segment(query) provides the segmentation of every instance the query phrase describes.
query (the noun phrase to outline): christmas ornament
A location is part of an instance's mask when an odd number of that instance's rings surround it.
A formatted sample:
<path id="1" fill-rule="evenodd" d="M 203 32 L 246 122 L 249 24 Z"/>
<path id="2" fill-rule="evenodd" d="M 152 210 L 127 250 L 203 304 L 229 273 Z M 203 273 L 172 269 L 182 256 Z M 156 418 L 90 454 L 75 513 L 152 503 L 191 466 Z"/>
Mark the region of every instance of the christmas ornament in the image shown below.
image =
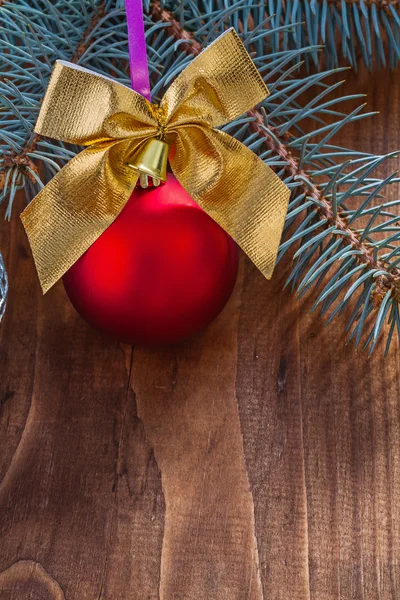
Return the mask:
<path id="1" fill-rule="evenodd" d="M 136 184 L 157 186 L 166 179 L 168 157 L 175 177 L 193 200 L 238 243 L 268 279 L 272 274 L 288 204 L 289 190 L 267 165 L 249 149 L 226 133 L 216 128 L 226 124 L 254 106 L 268 95 L 268 90 L 236 32 L 232 28 L 224 33 L 186 67 L 166 92 L 158 105 L 150 103 L 148 68 L 142 68 L 145 60 L 144 26 L 141 0 L 128 0 L 127 5 L 128 32 L 133 90 L 110 79 L 71 63 L 57 60 L 35 129 L 37 134 L 88 147 L 67 164 L 44 188 L 22 214 L 22 220 L 29 238 L 43 291 L 47 291 L 108 229 L 124 208 Z M 222 289 L 216 282 L 215 299 L 208 295 L 208 282 L 197 292 L 199 305 L 188 295 L 187 316 L 204 301 L 199 314 L 199 323 L 219 311 L 226 300 L 226 291 L 233 286 L 234 272 L 229 258 L 225 277 L 220 267 L 221 256 L 213 256 L 211 235 L 209 255 L 210 277 L 219 272 Z M 150 255 L 153 249 L 124 249 L 126 276 L 124 289 L 130 289 L 132 311 L 136 310 L 134 292 L 140 286 L 136 277 L 128 284 L 127 279 L 132 273 L 134 257 Z M 193 271 L 188 283 L 203 273 L 205 251 L 198 238 L 193 256 Z M 77 275 L 92 255 L 98 257 L 93 248 L 72 272 Z M 189 317 L 185 316 L 181 331 L 194 330 Z M 164 275 L 173 273 L 173 265 L 165 264 L 166 274 L 158 274 L 161 289 Z M 171 240 L 178 226 L 169 221 L 170 231 L 164 237 Z M 74 302 L 79 303 L 68 283 L 72 277 L 70 273 L 66 278 L 68 290 Z M 181 299 L 186 297 L 178 281 L 182 274 L 177 270 L 177 285 Z M 157 288 L 154 272 L 144 279 Z M 141 57 L 137 69 L 132 69 L 132 57 Z M 177 264 L 187 267 L 186 258 L 176 256 Z M 140 299 L 151 298 L 150 290 L 142 291 Z M 200 221 L 206 217 L 191 207 Z M 223 235 L 225 250 L 232 243 Z M 78 285 L 85 299 L 87 286 Z M 129 204 L 126 214 L 135 213 Z M 139 324 L 139 319 L 131 315 L 132 322 Z M 165 325 L 167 339 L 172 331 Z M 117 279 L 117 273 L 110 273 L 111 280 Z M 118 271 L 122 258 L 113 267 Z M 185 233 L 179 229 L 179 235 L 184 239 Z M 107 328 L 103 311 L 102 324 Z M 99 247 L 105 248 L 105 242 L 99 242 Z M 123 305 L 129 300 L 124 294 Z M 174 326 L 180 338 L 178 325 Z"/>
<path id="2" fill-rule="evenodd" d="M 140 94 L 114 81 L 71 63 L 57 61 L 38 119 L 35 131 L 39 134 L 88 147 L 62 168 L 36 197 L 21 215 L 29 238 L 43 290 L 47 291 L 111 224 L 127 202 L 140 174 L 129 166 L 143 146 L 154 138 L 175 146 L 175 154 L 170 159 L 171 168 L 180 183 L 197 203 L 228 232 L 267 277 L 271 276 L 278 248 L 290 191 L 267 165 L 249 149 L 226 133 L 213 128 L 229 122 L 265 98 L 269 92 L 235 31 L 230 28 L 189 64 L 174 81 L 163 97 L 159 106 L 152 105 Z"/>
<path id="3" fill-rule="evenodd" d="M 148 190 L 136 189 L 115 221 L 64 275 L 64 285 L 73 304 L 83 318 L 96 328 L 121 341 L 149 345 L 172 343 L 191 336 L 211 322 L 220 312 L 231 295 L 237 275 L 237 248 L 228 234 L 195 203 L 172 175 L 168 175 L 167 184 Z"/>

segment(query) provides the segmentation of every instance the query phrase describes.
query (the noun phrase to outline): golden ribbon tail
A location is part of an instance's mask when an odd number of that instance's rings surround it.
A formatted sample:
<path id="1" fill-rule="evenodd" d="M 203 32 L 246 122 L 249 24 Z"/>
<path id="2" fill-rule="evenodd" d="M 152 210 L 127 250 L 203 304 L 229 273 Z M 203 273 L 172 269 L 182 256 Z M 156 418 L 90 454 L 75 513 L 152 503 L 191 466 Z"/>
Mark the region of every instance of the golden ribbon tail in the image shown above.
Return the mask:
<path id="1" fill-rule="evenodd" d="M 149 103 L 141 96 L 128 88 L 109 79 L 70 63 L 58 61 L 54 69 L 35 129 L 36 133 L 71 143 L 88 146 L 61 169 L 27 207 L 21 216 L 32 250 L 40 282 L 44 293 L 49 290 L 111 224 L 119 214 L 132 193 L 138 178 L 137 174 L 126 165 L 126 160 L 143 140 L 153 135 L 158 130 Z"/>
<path id="2" fill-rule="evenodd" d="M 176 152 L 171 161 L 171 167 L 178 180 L 191 196 L 238 244 L 267 279 L 272 276 L 288 205 L 290 191 L 275 173 L 255 154 L 244 145 L 226 133 L 217 130 L 194 127 L 188 127 L 176 133 Z"/>
<path id="3" fill-rule="evenodd" d="M 165 94 L 159 107 L 155 107 L 134 91 L 110 79 L 69 63 L 57 62 L 34 130 L 42 135 L 88 147 L 66 165 L 43 189 L 22 214 L 22 220 L 29 238 L 43 291 L 47 291 L 109 226 L 122 210 L 136 183 L 137 176 L 126 163 L 142 142 L 153 137 L 163 136 L 169 145 L 176 144 L 175 154 L 171 159 L 172 169 L 179 181 L 198 204 L 233 237 L 267 278 L 271 276 L 278 248 L 290 191 L 264 162 L 245 146 L 227 134 L 214 129 L 236 118 L 263 100 L 269 94 L 266 86 L 237 34 L 231 29 L 223 34 L 197 57 L 175 80 Z"/>
<path id="4" fill-rule="evenodd" d="M 123 154 L 128 142 L 119 142 L 112 146 L 89 147 L 75 157 L 57 174 L 50 181 L 21 215 L 22 220 L 29 239 L 43 293 L 49 290 L 111 224 L 121 211 L 129 198 L 137 180 L 137 175 L 113 157 Z"/>

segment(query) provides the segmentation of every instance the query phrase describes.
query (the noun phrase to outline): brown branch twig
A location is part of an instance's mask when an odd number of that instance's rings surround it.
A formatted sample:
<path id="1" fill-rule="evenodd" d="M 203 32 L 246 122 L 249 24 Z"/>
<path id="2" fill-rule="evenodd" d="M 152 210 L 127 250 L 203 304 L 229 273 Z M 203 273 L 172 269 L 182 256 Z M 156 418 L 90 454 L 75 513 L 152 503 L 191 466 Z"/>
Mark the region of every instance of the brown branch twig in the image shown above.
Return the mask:
<path id="1" fill-rule="evenodd" d="M 306 197 L 311 198 L 317 201 L 319 214 L 326 219 L 325 229 L 335 225 L 336 229 L 345 233 L 350 246 L 363 253 L 355 257 L 360 264 L 365 263 L 370 269 L 386 270 L 386 266 L 383 261 L 374 258 L 372 249 L 362 241 L 358 233 L 348 226 L 346 217 L 338 213 L 334 214 L 331 204 L 323 195 L 311 175 L 300 167 L 298 159 L 289 151 L 285 142 L 293 136 L 289 134 L 281 135 L 276 128 L 269 127 L 278 141 L 278 144 L 265 128 L 263 115 L 259 110 L 253 109 L 247 113 L 253 120 L 249 125 L 250 130 L 257 133 L 264 138 L 264 144 L 281 158 L 285 165 L 286 174 L 296 180 L 307 179 L 308 183 L 301 186 Z M 169 33 L 177 40 L 187 40 L 191 42 L 183 47 L 188 54 L 198 55 L 203 49 L 202 45 L 195 39 L 193 34 L 181 28 L 180 24 L 168 10 L 161 8 L 159 0 L 154 0 L 151 4 L 151 15 L 154 21 L 162 21 L 170 24 Z M 400 272 L 394 269 L 392 275 L 378 278 L 374 291 L 373 301 L 375 306 L 379 306 L 386 292 L 390 289 L 397 300 L 400 300 Z"/>
<path id="2" fill-rule="evenodd" d="M 389 8 L 390 6 L 397 7 L 400 5 L 400 0 L 364 0 L 364 4 L 368 7 L 374 5 L 378 9 L 384 10 L 390 14 Z M 340 0 L 328 0 L 328 4 L 334 4 L 340 10 L 342 6 Z M 345 0 L 345 3 L 351 5 L 360 3 L 360 0 Z M 321 2 L 322 4 L 322 0 L 318 0 Z"/>

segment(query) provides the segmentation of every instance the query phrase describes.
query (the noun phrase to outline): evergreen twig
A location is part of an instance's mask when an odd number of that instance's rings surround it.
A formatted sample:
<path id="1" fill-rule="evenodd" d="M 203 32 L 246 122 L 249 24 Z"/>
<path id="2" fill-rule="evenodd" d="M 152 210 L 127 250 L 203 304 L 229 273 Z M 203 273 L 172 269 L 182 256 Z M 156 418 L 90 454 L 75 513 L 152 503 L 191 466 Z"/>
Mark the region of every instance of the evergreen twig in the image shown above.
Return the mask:
<path id="1" fill-rule="evenodd" d="M 41 136 L 32 132 L 27 138 L 25 142 L 19 150 L 14 150 L 9 154 L 4 157 L 4 166 L 10 168 L 17 166 L 21 168 L 26 168 L 26 175 L 35 185 L 35 180 L 38 175 L 38 169 L 35 163 L 31 160 L 30 155 L 34 154 L 37 148 L 38 143 L 42 139 Z M 95 28 L 99 22 L 100 18 L 104 16 L 105 8 L 105 3 L 100 1 L 100 5 L 96 6 L 91 18 L 90 22 L 81 37 L 76 44 L 76 52 L 71 56 L 70 61 L 76 64 L 90 45 L 90 40 Z M 5 175 L 0 180 L 0 190 L 4 187 L 5 181 Z M 6 2 L 11 0 L 3 0 Z M 4 80 L 7 81 L 6 77 Z"/>
<path id="2" fill-rule="evenodd" d="M 242 9 L 236 12 L 236 26 L 243 25 L 255 16 L 257 24 L 269 17 L 268 28 L 273 30 L 296 23 L 301 25 L 287 30 L 285 34 L 273 36 L 270 41 L 273 53 L 279 49 L 296 49 L 324 44 L 323 63 L 326 68 L 338 67 L 342 58 L 356 70 L 360 58 L 370 70 L 389 64 L 391 68 L 395 67 L 400 57 L 400 0 L 247 0 Z M 199 20 L 207 15 L 235 7 L 236 0 L 200 0 L 196 3 L 175 1 L 160 2 L 162 7 L 171 10 L 183 29 L 195 31 Z M 307 65 L 319 68 L 321 55 L 315 51 L 304 58 Z M 263 52 L 261 38 L 257 50 L 259 54 Z"/>

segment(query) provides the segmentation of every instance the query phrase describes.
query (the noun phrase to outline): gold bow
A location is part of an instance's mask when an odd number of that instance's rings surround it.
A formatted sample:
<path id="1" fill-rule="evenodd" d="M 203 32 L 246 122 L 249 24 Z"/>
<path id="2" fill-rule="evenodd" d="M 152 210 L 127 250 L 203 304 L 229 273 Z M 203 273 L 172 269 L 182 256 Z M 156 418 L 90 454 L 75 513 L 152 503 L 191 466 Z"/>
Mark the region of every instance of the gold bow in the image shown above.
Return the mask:
<path id="1" fill-rule="evenodd" d="M 269 93 L 259 73 L 235 31 L 230 28 L 205 50 L 176 78 L 163 97 L 159 106 L 152 105 L 141 95 L 110 79 L 68 62 L 57 61 L 43 103 L 35 129 L 38 134 L 87 147 L 62 168 L 27 207 L 21 217 L 30 242 L 43 292 L 51 287 L 114 221 L 131 195 L 139 175 L 126 164 L 146 139 L 161 137 L 176 150 L 170 157 L 170 165 L 175 176 L 190 195 L 238 244 L 267 278 L 272 275 L 289 199 L 289 190 L 267 165 L 249 149 L 228 134 L 214 128 L 226 124 L 262 101 Z"/>

